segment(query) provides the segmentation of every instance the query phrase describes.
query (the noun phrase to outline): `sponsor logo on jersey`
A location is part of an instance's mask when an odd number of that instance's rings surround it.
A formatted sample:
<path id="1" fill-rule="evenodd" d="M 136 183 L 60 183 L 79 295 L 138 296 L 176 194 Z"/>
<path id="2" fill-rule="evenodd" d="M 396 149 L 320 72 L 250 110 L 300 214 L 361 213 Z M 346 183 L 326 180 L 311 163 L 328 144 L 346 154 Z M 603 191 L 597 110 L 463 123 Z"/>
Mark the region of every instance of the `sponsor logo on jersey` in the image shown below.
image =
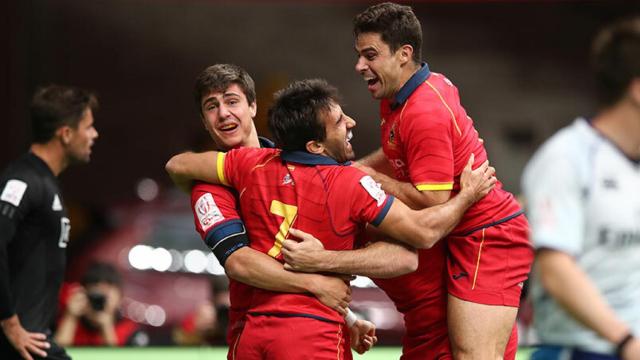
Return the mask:
<path id="1" fill-rule="evenodd" d="M 8 202 L 17 207 L 18 207 L 22 199 L 27 188 L 27 183 L 20 180 L 12 179 L 7 182 L 0 196 L 0 200 Z"/>
<path id="2" fill-rule="evenodd" d="M 212 195 L 210 193 L 206 193 L 199 198 L 196 202 L 195 207 L 195 211 L 197 215 L 200 225 L 203 231 L 205 231 L 212 226 L 221 221 L 225 219 L 215 202 Z"/>
<path id="3" fill-rule="evenodd" d="M 609 189 L 617 189 L 618 187 L 617 181 L 614 179 L 610 178 L 606 178 L 603 180 L 603 184 L 604 188 Z"/>
<path id="4" fill-rule="evenodd" d="M 605 246 L 613 248 L 622 248 L 627 247 L 636 246 L 640 245 L 640 231 L 634 229 L 620 230 L 615 230 L 607 227 L 603 227 L 599 229 L 598 236 L 598 244 L 601 246 Z"/>
<path id="5" fill-rule="evenodd" d="M 452 276 L 453 280 L 458 280 L 463 277 L 467 277 L 469 276 L 467 272 L 463 271 L 458 274 L 453 274 Z"/>
<path id="6" fill-rule="evenodd" d="M 54 197 L 52 205 L 52 210 L 57 211 L 59 211 L 63 209 L 61 202 L 57 193 Z"/>
<path id="7" fill-rule="evenodd" d="M 386 198 L 386 193 L 382 189 L 380 184 L 376 182 L 371 176 L 365 176 L 360 179 L 360 183 L 372 198 L 376 200 L 378 207 L 382 205 Z"/>

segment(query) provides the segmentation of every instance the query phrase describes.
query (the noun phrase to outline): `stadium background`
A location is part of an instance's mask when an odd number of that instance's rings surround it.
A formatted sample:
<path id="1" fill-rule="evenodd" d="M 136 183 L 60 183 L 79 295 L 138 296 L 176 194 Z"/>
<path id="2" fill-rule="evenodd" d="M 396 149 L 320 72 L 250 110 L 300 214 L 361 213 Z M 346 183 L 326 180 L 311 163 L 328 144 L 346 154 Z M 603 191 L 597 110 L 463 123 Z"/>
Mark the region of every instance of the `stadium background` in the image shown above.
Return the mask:
<path id="1" fill-rule="evenodd" d="M 207 276 L 221 271 L 200 256 L 207 253 L 192 228 L 186 197 L 174 191 L 162 167 L 173 153 L 187 149 L 205 149 L 210 143 L 194 109 L 191 93 L 194 76 L 207 65 L 219 62 L 237 63 L 249 71 L 257 82 L 259 115 L 256 120 L 260 132 L 266 135 L 265 118 L 272 92 L 294 79 L 322 77 L 341 89 L 346 111 L 359 122 L 352 145 L 361 156 L 377 147 L 377 106 L 353 69 L 355 58 L 350 19 L 371 1 L 320 1 L 107 0 L 99 1 L 48 0 L 8 1 L 1 5 L 3 47 L 0 100 L 3 111 L 0 167 L 26 150 L 29 141 L 28 102 L 37 84 L 62 83 L 95 89 L 102 105 L 95 118 L 100 134 L 89 165 L 72 169 L 62 175 L 62 188 L 71 211 L 72 231 L 68 279 L 76 279 L 91 258 L 115 262 L 125 274 L 126 306 L 144 305 L 138 320 L 150 329 L 153 344 L 168 344 L 171 325 L 208 295 Z M 640 4 L 627 1 L 421 1 L 412 4 L 424 27 L 424 57 L 434 71 L 445 73 L 459 87 L 463 103 L 484 140 L 491 159 L 507 189 L 518 194 L 521 169 L 536 146 L 554 131 L 570 122 L 577 115 L 589 115 L 595 109 L 587 59 L 590 40 L 600 26 L 625 15 L 639 14 Z M 356 302 L 367 316 L 388 321 L 380 339 L 387 344 L 399 343 L 401 324 L 383 296 L 361 279 Z M 166 249 L 172 254 L 170 270 L 157 271 L 152 263 L 131 263 L 129 253 L 139 244 L 138 252 Z M 200 260 L 208 262 L 205 267 L 188 268 L 184 263 L 190 251 Z M 192 358 L 218 358 L 204 350 L 196 349 Z M 84 358 L 90 358 L 92 349 L 73 349 Z"/>

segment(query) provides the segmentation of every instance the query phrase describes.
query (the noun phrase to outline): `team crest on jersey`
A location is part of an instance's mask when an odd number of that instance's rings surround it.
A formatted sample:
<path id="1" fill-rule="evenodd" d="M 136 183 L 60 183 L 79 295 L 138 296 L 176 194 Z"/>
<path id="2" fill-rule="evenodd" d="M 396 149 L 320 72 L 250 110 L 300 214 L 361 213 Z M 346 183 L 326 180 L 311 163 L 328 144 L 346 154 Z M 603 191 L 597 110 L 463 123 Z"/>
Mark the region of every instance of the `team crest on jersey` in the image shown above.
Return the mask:
<path id="1" fill-rule="evenodd" d="M 290 174 L 286 174 L 283 179 L 282 184 L 283 185 L 289 185 L 287 184 L 295 185 L 295 184 Z"/>
<path id="2" fill-rule="evenodd" d="M 18 207 L 23 197 L 26 190 L 27 186 L 26 182 L 20 180 L 12 179 L 7 182 L 0 196 L 0 200 L 8 202 L 17 207 Z"/>
<path id="3" fill-rule="evenodd" d="M 195 210 L 200 224 L 203 231 L 205 231 L 212 226 L 221 221 L 225 219 L 218 207 L 210 193 L 206 193 L 200 197 L 197 201 L 195 205 Z"/>
<path id="4" fill-rule="evenodd" d="M 382 189 L 380 184 L 375 181 L 372 177 L 367 175 L 360 179 L 360 183 L 372 198 L 376 200 L 378 207 L 382 205 L 386 198 L 386 193 Z"/>

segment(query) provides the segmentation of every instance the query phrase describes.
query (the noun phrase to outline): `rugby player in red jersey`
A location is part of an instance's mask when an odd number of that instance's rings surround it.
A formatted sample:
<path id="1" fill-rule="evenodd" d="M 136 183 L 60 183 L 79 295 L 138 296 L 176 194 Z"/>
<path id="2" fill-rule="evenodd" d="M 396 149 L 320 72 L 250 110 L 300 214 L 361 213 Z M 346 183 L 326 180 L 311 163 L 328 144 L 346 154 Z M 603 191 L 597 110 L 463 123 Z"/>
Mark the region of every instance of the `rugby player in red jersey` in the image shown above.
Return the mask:
<path id="1" fill-rule="evenodd" d="M 456 197 L 459 192 L 460 175 L 470 154 L 474 154 L 476 165 L 487 159 L 487 153 L 470 118 L 461 105 L 457 88 L 443 75 L 431 71 L 421 58 L 422 31 L 420 23 L 410 7 L 391 3 L 383 3 L 369 7 L 354 18 L 355 48 L 358 56 L 355 69 L 364 79 L 373 98 L 380 100 L 381 141 L 382 149 L 365 158 L 360 164 L 388 192 L 415 209 L 430 207 Z M 534 254 L 528 239 L 528 223 L 514 196 L 503 189 L 499 181 L 493 191 L 468 210 L 464 217 L 439 248 L 421 252 L 418 272 L 401 278 L 377 282 L 396 303 L 398 309 L 404 313 L 408 336 L 405 345 L 403 359 L 423 359 L 441 356 L 437 353 L 426 357 L 423 351 L 430 351 L 419 338 L 434 331 L 439 335 L 443 329 L 443 301 L 438 288 L 446 288 L 448 292 L 447 304 L 448 329 L 454 357 L 460 359 L 479 359 L 514 358 L 517 347 L 517 333 L 515 322 L 522 285 L 528 275 Z M 436 274 L 445 263 L 445 244 L 449 254 L 446 260 L 446 280 L 440 281 Z M 414 296 L 421 296 L 424 302 L 418 303 Z"/>
<path id="2" fill-rule="evenodd" d="M 349 142 L 355 121 L 343 113 L 338 103 L 337 90 L 321 80 L 307 80 L 294 83 L 277 94 L 275 103 L 270 111 L 269 124 L 278 144 L 284 150 L 240 148 L 226 153 L 179 154 L 167 162 L 167 170 L 176 181 L 189 178 L 230 185 L 239 190 L 242 216 L 253 220 L 245 224 L 252 239 L 250 246 L 282 261 L 281 248 L 292 227 L 310 232 L 322 239 L 324 246 L 332 250 L 347 250 L 354 248 L 355 236 L 370 222 L 384 233 L 416 247 L 430 247 L 455 226 L 468 206 L 490 191 L 495 182 L 487 162 L 471 172 L 472 157 L 461 178 L 462 188 L 460 194 L 445 204 L 416 213 L 386 194 L 373 179 L 354 167 L 349 166 L 353 151 Z M 315 359 L 350 359 L 352 354 L 342 351 L 345 329 L 342 317 L 313 297 L 304 294 L 278 293 L 255 289 L 237 351 L 238 359 L 306 359 L 311 353 Z"/>
<path id="3" fill-rule="evenodd" d="M 196 229 L 204 241 L 212 250 L 230 278 L 230 304 L 227 340 L 229 347 L 228 358 L 235 358 L 234 352 L 238 337 L 244 325 L 245 314 L 250 304 L 254 287 L 277 291 L 311 293 L 327 306 L 341 312 L 346 308 L 350 299 L 349 287 L 341 280 L 331 276 L 300 274 L 285 271 L 281 263 L 266 255 L 247 246 L 249 242 L 244 224 L 240 218 L 236 192 L 228 187 L 200 182 L 194 185 L 189 181 L 181 184 L 182 188 L 191 192 L 191 203 Z M 244 69 L 232 64 L 217 64 L 204 69 L 197 78 L 194 90 L 195 103 L 203 123 L 219 150 L 228 150 L 240 147 L 274 147 L 268 139 L 258 137 L 253 119 L 256 114 L 256 98 L 254 81 Z M 357 335 L 373 331 L 373 324 L 359 319 L 351 329 L 354 349 L 362 353 L 371 346 L 374 340 L 363 343 L 364 337 Z M 396 245 L 397 252 L 403 251 L 409 256 L 416 256 Z"/>

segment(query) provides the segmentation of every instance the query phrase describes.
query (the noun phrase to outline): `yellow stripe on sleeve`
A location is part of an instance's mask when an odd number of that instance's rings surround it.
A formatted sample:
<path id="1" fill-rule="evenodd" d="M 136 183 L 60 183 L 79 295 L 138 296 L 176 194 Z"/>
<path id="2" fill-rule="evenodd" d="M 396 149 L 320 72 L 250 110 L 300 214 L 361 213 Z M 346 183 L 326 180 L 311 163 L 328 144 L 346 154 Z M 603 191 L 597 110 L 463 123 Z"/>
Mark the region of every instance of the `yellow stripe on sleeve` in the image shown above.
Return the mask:
<path id="1" fill-rule="evenodd" d="M 220 182 L 224 185 L 230 186 L 230 185 L 224 175 L 224 163 L 226 155 L 226 153 L 222 152 L 218 152 L 217 155 L 217 175 Z"/>
<path id="2" fill-rule="evenodd" d="M 436 183 L 420 184 L 416 185 L 417 190 L 422 191 L 437 191 L 452 190 L 453 188 L 453 184 L 452 182 L 450 183 Z"/>

